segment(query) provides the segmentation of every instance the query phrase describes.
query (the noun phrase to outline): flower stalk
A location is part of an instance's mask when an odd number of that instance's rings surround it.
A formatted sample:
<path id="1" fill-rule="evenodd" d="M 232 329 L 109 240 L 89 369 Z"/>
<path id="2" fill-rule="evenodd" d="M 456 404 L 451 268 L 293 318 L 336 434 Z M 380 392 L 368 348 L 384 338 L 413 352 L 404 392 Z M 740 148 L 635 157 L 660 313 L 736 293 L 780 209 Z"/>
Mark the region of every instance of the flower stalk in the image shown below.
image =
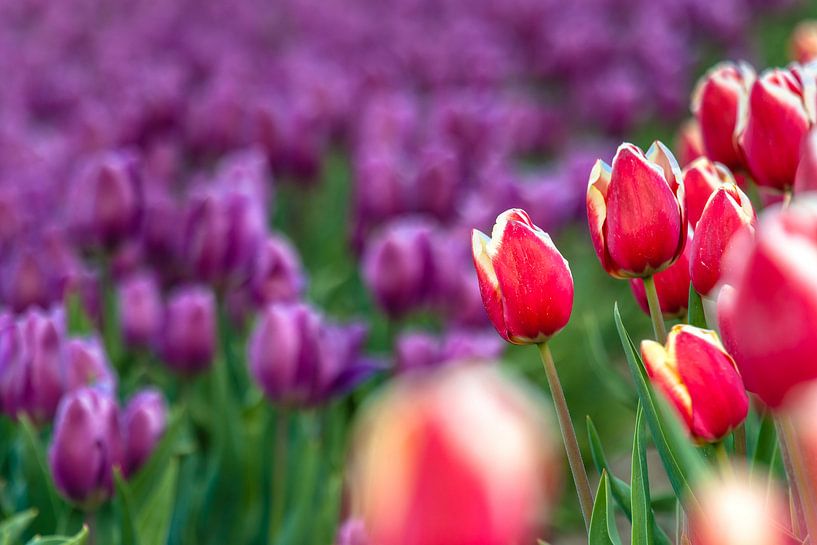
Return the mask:
<path id="1" fill-rule="evenodd" d="M 660 306 L 658 295 L 653 275 L 643 279 L 646 294 L 655 337 L 659 343 L 664 344 L 667 338 L 667 332 Z"/>

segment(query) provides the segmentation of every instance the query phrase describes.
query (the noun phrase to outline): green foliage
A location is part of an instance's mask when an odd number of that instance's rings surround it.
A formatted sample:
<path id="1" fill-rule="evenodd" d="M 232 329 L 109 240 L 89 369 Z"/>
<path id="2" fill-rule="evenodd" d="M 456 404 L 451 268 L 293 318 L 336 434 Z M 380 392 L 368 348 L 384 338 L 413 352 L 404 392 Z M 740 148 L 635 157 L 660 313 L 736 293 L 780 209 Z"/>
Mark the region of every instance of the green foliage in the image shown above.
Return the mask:
<path id="1" fill-rule="evenodd" d="M 612 504 L 613 502 L 607 473 L 603 472 L 599 483 L 593 508 L 588 539 L 588 545 L 621 545 L 621 540 L 616 526 L 615 515 L 615 511 Z"/>

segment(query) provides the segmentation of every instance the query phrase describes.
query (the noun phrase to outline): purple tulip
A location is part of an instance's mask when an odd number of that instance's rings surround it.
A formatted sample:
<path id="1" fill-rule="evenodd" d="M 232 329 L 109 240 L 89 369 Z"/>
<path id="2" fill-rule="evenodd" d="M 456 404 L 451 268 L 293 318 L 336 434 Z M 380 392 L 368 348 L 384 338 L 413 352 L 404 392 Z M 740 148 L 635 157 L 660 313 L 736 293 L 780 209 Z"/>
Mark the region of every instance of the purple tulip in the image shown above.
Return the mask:
<path id="1" fill-rule="evenodd" d="M 64 378 L 64 388 L 66 392 L 86 386 L 91 386 L 115 396 L 116 390 L 116 376 L 110 365 L 102 343 L 97 336 L 85 338 L 73 338 L 63 341 L 62 351 Z"/>
<path id="2" fill-rule="evenodd" d="M 194 374 L 206 370 L 212 363 L 215 350 L 216 322 L 216 304 L 214 295 L 209 289 L 197 286 L 189 286 L 178 289 L 169 296 L 164 313 L 161 328 L 158 335 L 159 351 L 165 363 L 173 369 L 183 374 Z"/>
<path id="3" fill-rule="evenodd" d="M 108 394 L 93 388 L 85 387 L 67 394 L 60 403 L 56 419 L 53 436 L 49 451 L 49 462 L 56 486 L 65 497 L 84 508 L 93 508 L 109 497 L 113 491 L 113 468 L 121 464 L 122 457 L 120 438 L 118 408 L 115 400 Z"/>
<path id="4" fill-rule="evenodd" d="M 294 406 L 313 406 L 324 402 L 330 398 L 344 393 L 372 374 L 376 368 L 371 362 L 363 358 L 360 353 L 366 334 L 365 328 L 360 324 L 340 325 L 330 323 L 313 309 L 303 304 L 273 304 L 263 311 L 249 339 L 247 355 L 251 374 L 268 397 L 274 402 Z"/>
<path id="5" fill-rule="evenodd" d="M 118 287 L 119 312 L 120 324 L 125 342 L 131 347 L 145 347 L 156 337 L 162 318 L 162 300 L 158 285 L 152 275 L 143 273 L 133 275 L 125 279 Z"/>
<path id="6" fill-rule="evenodd" d="M 124 474 L 129 477 L 139 470 L 149 458 L 164 432 L 167 424 L 167 407 L 164 397 L 157 389 L 147 389 L 141 391 L 132 397 L 124 411 L 122 422 L 124 457 Z"/>
<path id="7" fill-rule="evenodd" d="M 269 235 L 258 252 L 248 286 L 250 294 L 258 307 L 262 308 L 268 304 L 276 302 L 292 302 L 298 299 L 303 293 L 306 283 L 299 255 L 289 241 L 279 235 Z"/>
<path id="8" fill-rule="evenodd" d="M 504 349 L 504 344 L 492 331 L 482 330 L 471 330 L 457 329 L 447 333 L 441 338 L 425 332 L 405 332 L 397 339 L 395 349 L 395 367 L 397 371 L 404 372 L 419 369 L 428 369 L 437 367 L 444 364 L 460 361 L 483 360 L 494 360 L 500 357 Z"/>
<path id="9" fill-rule="evenodd" d="M 41 254 L 34 248 L 24 243 L 18 245 L 3 268 L 2 275 L 2 290 L 3 298 L 14 312 L 22 312 L 30 307 L 48 308 L 53 299 L 54 291 L 50 271 Z"/>

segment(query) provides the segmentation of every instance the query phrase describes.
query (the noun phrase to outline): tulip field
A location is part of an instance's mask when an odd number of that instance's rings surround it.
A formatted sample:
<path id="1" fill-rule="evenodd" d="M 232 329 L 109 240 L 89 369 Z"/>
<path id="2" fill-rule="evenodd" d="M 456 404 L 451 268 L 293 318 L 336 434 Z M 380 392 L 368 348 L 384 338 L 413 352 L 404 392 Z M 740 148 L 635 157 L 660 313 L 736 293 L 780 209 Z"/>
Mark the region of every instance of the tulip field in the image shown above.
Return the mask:
<path id="1" fill-rule="evenodd" d="M 577 545 L 817 545 L 817 2 L 804 0 L 169 0 L 158 2 L 83 0 L 0 0 L 0 545 Z"/>

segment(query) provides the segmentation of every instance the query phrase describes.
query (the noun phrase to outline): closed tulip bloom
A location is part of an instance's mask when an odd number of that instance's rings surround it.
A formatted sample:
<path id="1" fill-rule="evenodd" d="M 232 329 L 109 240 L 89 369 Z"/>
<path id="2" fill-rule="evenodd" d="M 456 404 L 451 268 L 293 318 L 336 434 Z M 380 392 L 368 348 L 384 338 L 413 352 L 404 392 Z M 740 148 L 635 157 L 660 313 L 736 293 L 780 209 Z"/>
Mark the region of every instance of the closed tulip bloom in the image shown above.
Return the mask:
<path id="1" fill-rule="evenodd" d="M 702 156 L 683 170 L 684 187 L 684 203 L 689 224 L 694 230 L 710 197 L 715 190 L 723 184 L 728 183 L 735 184 L 734 178 L 727 168 Z"/>
<path id="2" fill-rule="evenodd" d="M 792 188 L 800 158 L 804 138 L 815 122 L 817 95 L 814 70 L 798 66 L 787 69 L 774 69 L 766 72 L 753 84 L 746 114 L 739 129 L 739 142 L 749 170 L 758 185 L 780 190 Z"/>
<path id="3" fill-rule="evenodd" d="M 697 119 L 701 129 L 704 150 L 708 158 L 721 163 L 733 170 L 743 167 L 743 159 L 736 140 L 736 130 L 740 110 L 748 100 L 749 90 L 756 77 L 754 70 L 747 63 L 737 63 L 725 62 L 717 65 L 708 71 L 698 83 L 693 94 L 692 110 Z"/>
<path id="4" fill-rule="evenodd" d="M 125 409 L 122 420 L 123 448 L 123 469 L 126 476 L 132 475 L 141 468 L 148 459 L 164 433 L 167 423 L 167 407 L 164 397 L 157 389 L 147 389 L 141 391 L 132 397 Z"/>
<path id="5" fill-rule="evenodd" d="M 799 23 L 795 28 L 791 36 L 789 43 L 789 56 L 792 61 L 805 64 L 817 59 L 817 21 L 811 20 L 807 20 Z"/>
<path id="6" fill-rule="evenodd" d="M 691 239 L 690 237 L 681 256 L 675 263 L 665 270 L 653 276 L 662 314 L 668 318 L 681 317 L 686 313 L 689 299 Z M 649 307 L 643 280 L 639 278 L 630 279 L 631 290 L 640 307 L 646 314 L 650 315 Z"/>
<path id="7" fill-rule="evenodd" d="M 817 299 L 815 295 L 813 270 L 817 270 L 817 200 L 800 198 L 787 209 L 778 208 L 770 209 L 761 216 L 754 238 L 743 232 L 736 234 L 724 258 L 723 283 L 733 286 L 734 291 L 718 302 L 718 321 L 721 329 L 729 332 L 730 344 L 735 346 L 734 355 L 747 389 L 772 408 L 779 407 L 790 390 L 802 383 L 817 379 L 817 334 Z"/>
<path id="8" fill-rule="evenodd" d="M 52 419 L 64 390 L 63 367 L 61 352 L 61 344 L 64 333 L 64 318 L 61 310 L 48 313 L 32 310 L 15 321 L 5 317 L 0 326 L 0 403 L 4 412 L 13 418 L 25 414 L 37 423 L 43 423 Z"/>
<path id="9" fill-rule="evenodd" d="M 806 138 L 802 152 L 795 179 L 794 188 L 795 193 L 801 193 L 809 191 L 817 191 L 817 129 L 812 129 Z"/>
<path id="10" fill-rule="evenodd" d="M 502 545 L 531 542 L 551 514 L 553 486 L 558 482 L 559 469 L 542 407 L 526 388 L 506 378 L 494 368 L 482 365 L 466 365 L 446 369 L 431 375 L 410 375 L 382 394 L 365 412 L 358 424 L 353 450 L 350 480 L 353 513 L 363 518 L 371 543 L 381 545 Z"/>
<path id="11" fill-rule="evenodd" d="M 472 231 L 472 251 L 482 299 L 489 318 L 502 338 L 514 344 L 543 343 L 567 325 L 572 310 L 574 291 L 573 280 L 568 263 L 553 243 L 549 235 L 534 225 L 526 212 L 519 209 L 512 209 L 502 213 L 497 219 L 490 237 L 477 230 Z"/>
<path id="12" fill-rule="evenodd" d="M 61 401 L 55 423 L 53 438 L 49 450 L 49 463 L 56 486 L 65 497 L 84 508 L 93 508 L 109 497 L 113 491 L 113 469 L 121 464 L 122 458 L 118 409 L 115 400 L 109 395 L 97 389 L 86 387 L 67 394 Z"/>
<path id="13" fill-rule="evenodd" d="M 709 295 L 720 281 L 722 273 L 722 258 L 736 232 L 744 228 L 753 233 L 756 222 L 756 218 L 750 199 L 734 184 L 724 184 L 713 193 L 708 201 L 691 242 L 690 271 L 691 280 L 696 291 L 703 296 Z"/>
<path id="14" fill-rule="evenodd" d="M 118 303 L 120 325 L 125 342 L 131 347 L 145 347 L 156 337 L 162 318 L 162 300 L 158 285 L 151 274 L 134 274 L 122 281 L 118 288 Z"/>
<path id="15" fill-rule="evenodd" d="M 679 129 L 676 135 L 675 144 L 676 156 L 680 166 L 685 167 L 700 157 L 705 155 L 703 145 L 703 141 L 700 126 L 697 120 L 693 118 L 684 122 Z"/>
<path id="16" fill-rule="evenodd" d="M 625 143 L 619 147 L 611 167 L 599 159 L 591 172 L 587 192 L 587 212 L 591 238 L 598 257 L 606 272 L 616 278 L 631 278 L 651 276 L 666 269 L 680 257 L 686 240 L 686 226 L 683 184 L 679 184 L 682 175 L 673 156 L 663 144 L 655 142 L 645 155 L 637 146 Z"/>
<path id="17" fill-rule="evenodd" d="M 94 336 L 86 338 L 75 338 L 67 339 L 63 344 L 62 353 L 65 377 L 65 390 L 70 391 L 85 386 L 93 386 L 112 395 L 116 394 L 116 376 L 110 365 L 102 343 L 98 337 Z"/>
<path id="18" fill-rule="evenodd" d="M 372 374 L 376 369 L 374 364 L 362 356 L 361 351 L 366 335 L 366 328 L 358 324 L 340 325 L 329 322 L 315 310 L 304 304 L 272 304 L 263 311 L 248 341 L 247 358 L 251 374 L 266 395 L 274 402 L 289 406 L 301 407 L 318 405 L 331 398 L 345 393 Z"/>
<path id="19" fill-rule="evenodd" d="M 788 507 L 776 487 L 770 487 L 765 479 L 761 482 L 753 481 L 750 476 L 738 474 L 722 480 L 711 481 L 700 487 L 695 492 L 697 504 L 690 507 L 689 529 L 692 545 L 795 545 L 801 542 L 794 538 L 790 530 Z"/>
<path id="20" fill-rule="evenodd" d="M 748 398 L 734 361 L 724 348 L 715 332 L 686 325 L 675 325 L 670 332 L 665 346 L 650 340 L 641 341 L 641 352 L 646 370 L 651 380 L 671 402 L 685 423 L 692 437 L 699 442 L 713 442 L 719 440 L 744 421 L 748 411 Z"/>
<path id="21" fill-rule="evenodd" d="M 196 286 L 187 286 L 179 289 L 170 295 L 166 305 L 159 335 L 159 351 L 164 361 L 173 369 L 185 374 L 192 374 L 206 370 L 212 363 L 215 350 L 216 322 L 216 303 L 213 293 L 208 289 Z"/>
<path id="22" fill-rule="evenodd" d="M 297 252 L 290 242 L 281 236 L 275 235 L 269 235 L 259 249 L 248 286 L 252 299 L 258 306 L 262 307 L 274 302 L 289 302 L 297 300 L 302 294 L 306 285 L 306 281 L 300 258 Z"/>
<path id="23" fill-rule="evenodd" d="M 54 298 L 54 286 L 52 280 L 52 273 L 49 269 L 49 264 L 40 251 L 24 243 L 19 245 L 12 252 L 3 268 L 0 287 L 4 301 L 14 312 L 22 312 L 31 307 L 47 308 Z"/>

